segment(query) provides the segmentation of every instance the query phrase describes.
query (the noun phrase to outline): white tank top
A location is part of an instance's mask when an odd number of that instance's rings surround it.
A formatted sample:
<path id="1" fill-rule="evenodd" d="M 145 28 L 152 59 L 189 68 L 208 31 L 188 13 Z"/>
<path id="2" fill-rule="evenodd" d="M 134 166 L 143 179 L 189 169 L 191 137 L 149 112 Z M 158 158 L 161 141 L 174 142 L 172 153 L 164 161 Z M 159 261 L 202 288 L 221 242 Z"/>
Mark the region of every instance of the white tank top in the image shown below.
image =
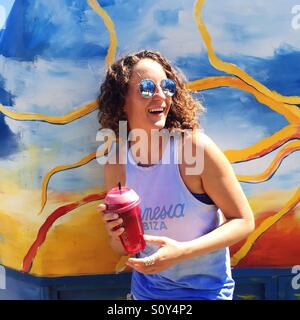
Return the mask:
<path id="1" fill-rule="evenodd" d="M 157 164 L 147 167 L 137 165 L 129 148 L 127 153 L 126 176 L 126 185 L 136 191 L 141 200 L 141 213 L 145 234 L 160 236 L 165 236 L 178 241 L 188 241 L 202 236 L 219 226 L 221 219 L 221 213 L 213 202 L 207 201 L 201 202 L 189 191 L 181 177 L 178 164 L 178 140 L 171 136 L 163 152 L 162 158 Z M 229 250 L 225 248 L 211 253 L 190 259 L 155 275 L 147 275 L 133 271 L 132 284 L 132 292 L 137 299 L 178 299 L 192 299 L 209 298 L 231 299 L 233 291 L 234 283 L 231 277 Z M 154 246 L 147 244 L 146 248 L 137 256 L 141 257 L 149 256 L 158 249 Z M 201 132 L 201 138 L 205 139 L 206 135 Z"/>

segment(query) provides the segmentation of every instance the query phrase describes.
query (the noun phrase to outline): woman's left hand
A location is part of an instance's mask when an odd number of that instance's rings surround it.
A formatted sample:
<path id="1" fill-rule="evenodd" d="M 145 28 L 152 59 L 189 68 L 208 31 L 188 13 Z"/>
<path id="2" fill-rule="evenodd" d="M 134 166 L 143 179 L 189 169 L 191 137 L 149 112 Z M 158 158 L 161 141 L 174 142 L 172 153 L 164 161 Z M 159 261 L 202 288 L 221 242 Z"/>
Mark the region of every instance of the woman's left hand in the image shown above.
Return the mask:
<path id="1" fill-rule="evenodd" d="M 183 242 L 179 242 L 175 240 L 165 237 L 145 235 L 144 236 L 145 241 L 160 246 L 160 247 L 155 253 L 148 257 L 140 258 L 129 258 L 126 264 L 139 272 L 147 274 L 152 274 L 159 273 L 178 263 L 184 261 L 183 257 L 185 252 L 185 247 Z M 152 264 L 148 265 L 150 261 Z"/>

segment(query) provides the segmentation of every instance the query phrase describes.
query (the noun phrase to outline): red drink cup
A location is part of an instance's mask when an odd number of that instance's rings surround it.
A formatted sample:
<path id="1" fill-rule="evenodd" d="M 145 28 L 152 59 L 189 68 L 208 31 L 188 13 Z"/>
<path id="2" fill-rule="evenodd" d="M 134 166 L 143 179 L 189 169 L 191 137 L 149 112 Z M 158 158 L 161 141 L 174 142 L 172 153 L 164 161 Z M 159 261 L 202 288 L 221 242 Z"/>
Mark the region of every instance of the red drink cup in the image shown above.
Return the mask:
<path id="1" fill-rule="evenodd" d="M 105 199 L 105 203 L 107 207 L 106 212 L 113 212 L 118 213 L 123 220 L 123 224 L 116 228 L 124 227 L 124 232 L 120 235 L 120 239 L 126 252 L 130 254 L 135 254 L 144 249 L 146 244 L 143 237 L 144 231 L 140 211 L 140 201 L 139 197 L 134 190 L 127 187 L 117 187 L 110 190 L 107 194 Z"/>

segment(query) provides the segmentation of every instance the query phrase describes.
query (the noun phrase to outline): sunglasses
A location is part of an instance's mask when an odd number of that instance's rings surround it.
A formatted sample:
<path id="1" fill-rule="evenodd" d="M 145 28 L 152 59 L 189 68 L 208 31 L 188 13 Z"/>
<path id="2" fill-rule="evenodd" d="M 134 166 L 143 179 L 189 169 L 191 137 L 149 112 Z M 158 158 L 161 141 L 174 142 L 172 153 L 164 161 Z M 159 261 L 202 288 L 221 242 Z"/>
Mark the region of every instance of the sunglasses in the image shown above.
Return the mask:
<path id="1" fill-rule="evenodd" d="M 139 86 L 140 93 L 142 97 L 148 99 L 148 98 L 152 98 L 155 94 L 156 90 L 156 85 L 152 80 L 148 79 L 145 79 L 140 81 Z M 170 79 L 165 79 L 161 82 L 160 86 L 163 92 L 167 97 L 171 97 L 175 94 L 176 90 L 176 85 L 174 81 Z"/>

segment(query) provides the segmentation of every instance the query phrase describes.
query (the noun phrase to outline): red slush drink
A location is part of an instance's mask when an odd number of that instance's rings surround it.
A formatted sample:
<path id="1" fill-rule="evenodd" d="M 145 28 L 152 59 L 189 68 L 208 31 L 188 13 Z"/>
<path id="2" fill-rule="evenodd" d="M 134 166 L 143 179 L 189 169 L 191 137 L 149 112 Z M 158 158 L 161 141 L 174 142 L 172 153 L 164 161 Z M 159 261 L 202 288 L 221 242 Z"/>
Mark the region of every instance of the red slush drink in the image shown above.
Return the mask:
<path id="1" fill-rule="evenodd" d="M 124 232 L 120 235 L 120 239 L 126 252 L 130 254 L 135 254 L 144 249 L 146 244 L 143 237 L 144 231 L 140 211 L 140 201 L 139 197 L 134 190 L 127 187 L 123 187 L 119 186 L 110 190 L 107 194 L 105 199 L 105 203 L 107 207 L 106 212 L 113 212 L 118 214 L 123 219 L 123 223 L 116 228 L 124 227 Z"/>

